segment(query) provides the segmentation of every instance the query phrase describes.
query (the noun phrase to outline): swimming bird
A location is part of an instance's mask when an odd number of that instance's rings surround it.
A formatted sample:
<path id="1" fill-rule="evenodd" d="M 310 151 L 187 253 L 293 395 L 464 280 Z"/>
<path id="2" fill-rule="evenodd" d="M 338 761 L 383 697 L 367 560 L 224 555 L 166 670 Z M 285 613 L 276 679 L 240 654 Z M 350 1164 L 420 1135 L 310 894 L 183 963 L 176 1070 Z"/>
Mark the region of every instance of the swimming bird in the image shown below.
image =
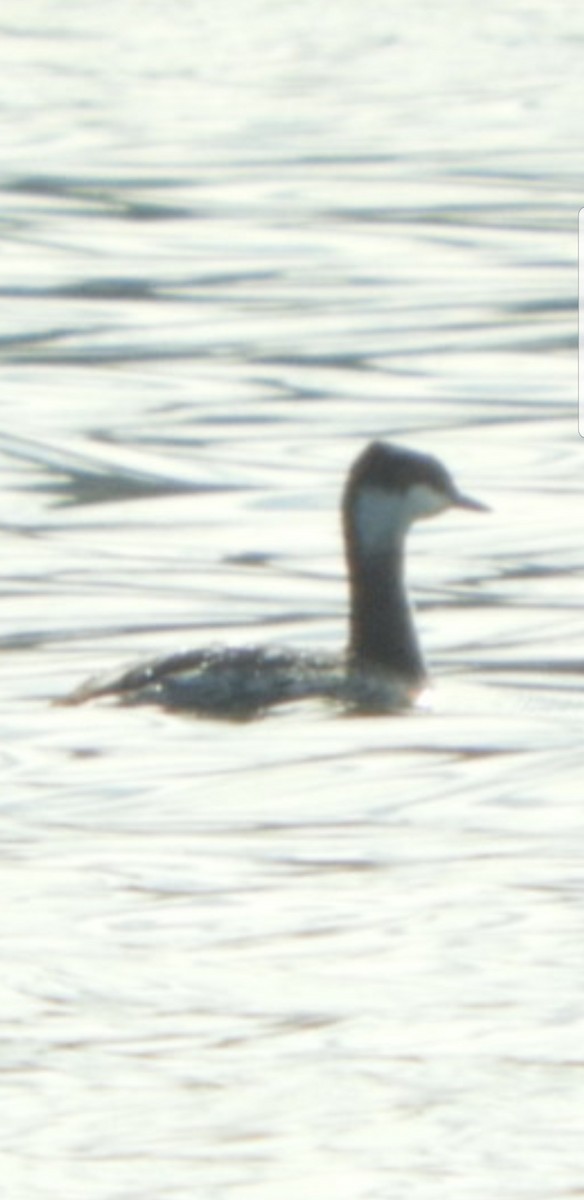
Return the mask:
<path id="1" fill-rule="evenodd" d="M 406 590 L 404 564 L 405 538 L 413 522 L 455 507 L 481 511 L 488 507 L 461 492 L 446 468 L 437 458 L 389 443 L 374 441 L 361 453 L 349 471 L 342 499 L 342 516 L 350 598 L 349 639 L 343 657 L 320 656 L 274 647 L 208 648 L 183 651 L 139 664 L 109 678 L 88 681 L 62 702 L 75 704 L 103 696 L 115 696 L 129 703 L 154 702 L 171 710 L 185 710 L 214 717 L 245 718 L 259 715 L 275 704 L 317 696 L 337 700 L 354 712 L 398 712 L 411 705 L 427 683 L 428 678 Z"/>

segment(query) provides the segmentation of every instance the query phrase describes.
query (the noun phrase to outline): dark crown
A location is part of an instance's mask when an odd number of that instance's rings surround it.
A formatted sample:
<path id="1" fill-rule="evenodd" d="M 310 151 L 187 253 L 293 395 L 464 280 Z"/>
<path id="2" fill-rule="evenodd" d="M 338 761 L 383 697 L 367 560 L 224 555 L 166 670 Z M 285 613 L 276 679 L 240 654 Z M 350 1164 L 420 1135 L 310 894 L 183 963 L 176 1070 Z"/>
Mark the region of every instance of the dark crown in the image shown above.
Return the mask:
<path id="1" fill-rule="evenodd" d="M 352 468 L 348 479 L 347 492 L 352 492 L 365 486 L 377 487 L 388 490 L 402 492 L 413 486 L 424 484 L 452 499 L 457 493 L 452 478 L 440 461 L 432 456 L 408 450 L 390 443 L 375 441 L 370 444 L 357 459 Z"/>

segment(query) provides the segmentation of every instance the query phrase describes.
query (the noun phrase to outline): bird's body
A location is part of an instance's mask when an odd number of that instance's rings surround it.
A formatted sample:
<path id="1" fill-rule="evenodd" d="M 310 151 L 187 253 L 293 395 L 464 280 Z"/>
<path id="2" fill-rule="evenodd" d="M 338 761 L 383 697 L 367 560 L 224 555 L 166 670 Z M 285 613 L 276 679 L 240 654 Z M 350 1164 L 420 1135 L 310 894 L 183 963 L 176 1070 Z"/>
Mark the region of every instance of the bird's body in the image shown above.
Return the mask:
<path id="1" fill-rule="evenodd" d="M 343 496 L 342 512 L 350 592 L 350 624 L 348 649 L 343 657 L 316 656 L 278 648 L 212 648 L 182 652 L 141 664 L 109 679 L 90 681 L 70 696 L 69 703 L 79 703 L 101 696 L 114 695 L 129 703 L 156 702 L 168 708 L 233 719 L 257 715 L 274 705 L 312 697 L 330 698 L 358 711 L 397 711 L 411 704 L 428 680 L 406 591 L 404 573 L 405 538 L 412 522 L 455 506 L 481 510 L 485 506 L 461 494 L 439 459 L 376 441 L 361 454 L 350 471 Z"/>

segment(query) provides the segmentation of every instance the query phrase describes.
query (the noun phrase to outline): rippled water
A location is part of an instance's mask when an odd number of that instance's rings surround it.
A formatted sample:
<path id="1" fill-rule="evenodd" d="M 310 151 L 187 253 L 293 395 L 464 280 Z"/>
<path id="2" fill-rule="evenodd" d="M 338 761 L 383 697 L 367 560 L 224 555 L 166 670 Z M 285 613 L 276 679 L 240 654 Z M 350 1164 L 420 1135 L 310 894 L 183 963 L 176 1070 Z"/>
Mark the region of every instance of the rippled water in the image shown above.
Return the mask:
<path id="1" fill-rule="evenodd" d="M 576 3 L 489 6 L 286 4 L 56 3 L 5 4 L 0 49 L 3 82 L 2 459 L 3 587 L 0 834 L 2 841 L 2 1180 L 12 1199 L 296 1198 L 299 1192 L 335 1199 L 576 1195 L 582 1181 L 582 736 L 584 645 L 581 530 L 582 452 L 576 417 L 576 228 L 583 197 L 581 52 L 584 18 Z M 346 466 L 368 438 L 385 436 L 439 455 L 492 514 L 451 513 L 411 535 L 410 576 L 435 687 L 429 709 L 405 718 L 344 719 L 316 705 L 297 705 L 241 726 L 103 704 L 68 710 L 49 703 L 93 672 L 186 645 L 253 640 L 331 649 L 343 645 L 346 604 L 337 505 Z"/>

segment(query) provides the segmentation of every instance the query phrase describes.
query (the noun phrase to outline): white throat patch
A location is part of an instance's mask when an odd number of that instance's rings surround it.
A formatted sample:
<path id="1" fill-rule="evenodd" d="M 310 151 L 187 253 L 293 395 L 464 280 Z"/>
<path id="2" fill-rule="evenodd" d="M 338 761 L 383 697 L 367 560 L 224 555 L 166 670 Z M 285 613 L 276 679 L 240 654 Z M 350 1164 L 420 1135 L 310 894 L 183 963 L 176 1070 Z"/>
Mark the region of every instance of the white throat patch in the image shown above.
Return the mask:
<path id="1" fill-rule="evenodd" d="M 451 502 L 444 494 L 426 484 L 415 484 L 403 491 L 392 492 L 378 486 L 364 486 L 355 498 L 354 509 L 354 525 L 358 543 L 366 553 L 381 553 L 404 537 L 410 525 L 414 520 L 432 516 L 449 507 Z"/>

